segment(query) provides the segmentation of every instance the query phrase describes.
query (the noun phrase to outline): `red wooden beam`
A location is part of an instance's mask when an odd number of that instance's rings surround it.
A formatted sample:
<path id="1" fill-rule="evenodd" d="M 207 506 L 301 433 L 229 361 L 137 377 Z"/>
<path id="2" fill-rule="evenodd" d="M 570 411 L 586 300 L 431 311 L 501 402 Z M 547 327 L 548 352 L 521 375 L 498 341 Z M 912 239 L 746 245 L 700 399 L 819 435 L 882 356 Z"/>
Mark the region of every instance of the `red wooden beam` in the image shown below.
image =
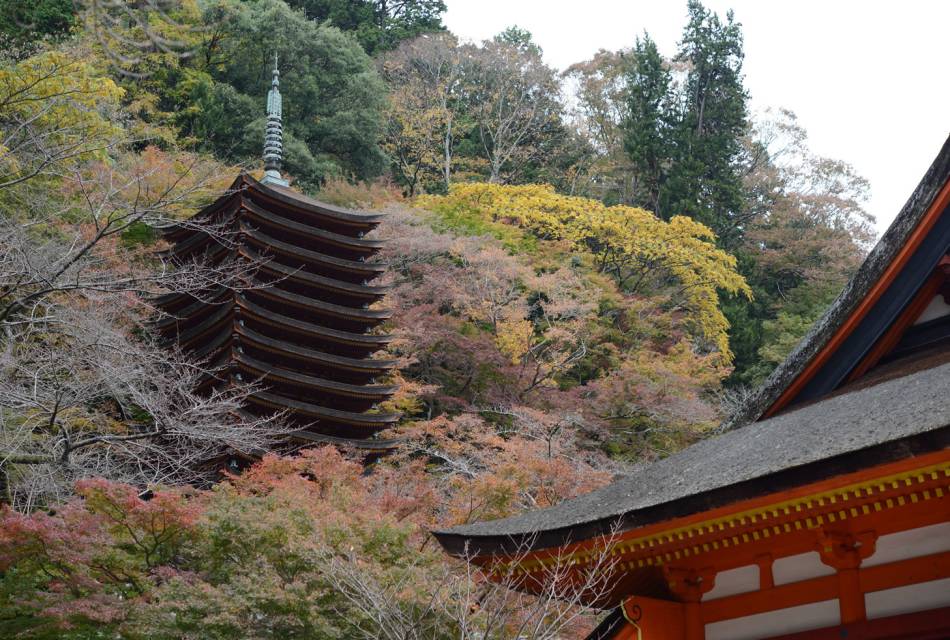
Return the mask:
<path id="1" fill-rule="evenodd" d="M 709 601 L 702 602 L 702 616 L 705 624 L 838 598 L 838 575 L 830 575 Z M 931 581 L 950 577 L 950 552 L 944 552 L 861 569 L 858 571 L 861 593 L 866 593 Z"/>

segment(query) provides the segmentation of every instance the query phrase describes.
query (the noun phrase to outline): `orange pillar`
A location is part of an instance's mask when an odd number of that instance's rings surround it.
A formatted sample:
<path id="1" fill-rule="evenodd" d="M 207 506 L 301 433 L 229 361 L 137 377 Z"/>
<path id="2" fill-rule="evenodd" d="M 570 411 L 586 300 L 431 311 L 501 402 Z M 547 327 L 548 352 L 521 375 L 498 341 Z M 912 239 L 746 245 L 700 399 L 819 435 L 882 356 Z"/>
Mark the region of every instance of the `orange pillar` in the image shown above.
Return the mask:
<path id="1" fill-rule="evenodd" d="M 699 600 L 685 603 L 685 640 L 704 640 L 705 636 L 700 602 Z"/>
<path id="2" fill-rule="evenodd" d="M 716 572 L 711 568 L 707 568 L 699 570 L 669 567 L 664 567 L 664 574 L 670 589 L 676 597 L 684 603 L 684 620 L 685 624 L 684 633 L 685 640 L 705 640 L 705 626 L 703 621 L 701 600 L 703 594 L 714 588 Z"/>
<path id="3" fill-rule="evenodd" d="M 628 624 L 617 640 L 682 640 L 689 637 L 686 631 L 685 622 L 688 618 L 687 608 L 683 603 L 644 597 L 635 596 L 622 603 L 624 617 Z"/>
<path id="4" fill-rule="evenodd" d="M 840 624 L 847 624 L 864 621 L 866 617 L 865 600 L 860 585 L 858 568 L 839 568 L 837 572 L 839 588 Z"/>
<path id="5" fill-rule="evenodd" d="M 838 594 L 840 614 L 840 623 L 844 625 L 867 620 L 864 595 L 860 583 L 859 568 L 863 560 L 873 554 L 877 536 L 872 530 L 853 535 L 846 532 L 836 532 L 824 531 L 820 534 L 817 548 L 823 562 L 836 569 L 838 581 Z"/>

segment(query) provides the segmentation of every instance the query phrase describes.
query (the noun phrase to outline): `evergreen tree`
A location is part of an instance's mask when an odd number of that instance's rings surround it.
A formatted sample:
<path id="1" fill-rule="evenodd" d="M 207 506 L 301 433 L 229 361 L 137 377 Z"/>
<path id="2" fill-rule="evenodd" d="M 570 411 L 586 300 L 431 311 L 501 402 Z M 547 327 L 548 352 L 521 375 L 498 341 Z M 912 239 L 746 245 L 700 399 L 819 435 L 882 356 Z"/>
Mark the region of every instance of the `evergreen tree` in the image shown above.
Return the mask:
<path id="1" fill-rule="evenodd" d="M 647 33 L 642 40 L 638 37 L 633 52 L 633 61 L 626 75 L 627 88 L 626 117 L 624 124 L 624 147 L 637 173 L 637 191 L 635 195 L 635 203 L 659 214 L 660 191 L 670 151 L 668 106 L 671 75 L 654 42 Z"/>
<path id="2" fill-rule="evenodd" d="M 740 26 L 729 11 L 724 22 L 697 0 L 689 0 L 689 18 L 676 60 L 688 66 L 681 109 L 671 133 L 672 160 L 668 177 L 660 192 L 659 209 L 664 217 L 685 214 L 713 228 L 724 246 L 734 246 L 743 233 L 738 219 L 744 202 L 739 160 L 742 150 L 742 138 L 747 130 L 747 94 L 742 84 L 743 40 Z"/>
<path id="3" fill-rule="evenodd" d="M 447 10 L 443 0 L 286 0 L 291 7 L 303 9 L 308 18 L 319 21 L 326 21 L 343 31 L 353 32 L 363 48 L 371 55 L 394 48 L 402 41 L 413 38 L 423 33 L 444 30 L 440 16 Z"/>
<path id="4" fill-rule="evenodd" d="M 76 22 L 76 6 L 72 0 L 6 0 L 0 3 L 0 37 L 4 43 L 7 54 L 12 53 L 17 57 L 29 55 L 34 52 L 40 41 L 60 38 L 67 35 Z"/>

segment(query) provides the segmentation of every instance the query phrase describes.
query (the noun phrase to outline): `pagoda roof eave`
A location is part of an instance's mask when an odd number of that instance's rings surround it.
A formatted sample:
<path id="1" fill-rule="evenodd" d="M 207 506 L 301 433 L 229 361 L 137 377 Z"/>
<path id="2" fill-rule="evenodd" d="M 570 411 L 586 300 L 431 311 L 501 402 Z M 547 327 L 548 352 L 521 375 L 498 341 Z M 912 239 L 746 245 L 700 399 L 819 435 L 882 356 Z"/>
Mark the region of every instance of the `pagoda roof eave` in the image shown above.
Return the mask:
<path id="1" fill-rule="evenodd" d="M 288 330 L 295 330 L 299 333 L 313 335 L 328 339 L 335 342 L 365 347 L 375 347 L 379 350 L 394 340 L 392 336 L 355 333 L 329 328 L 288 317 L 263 308 L 248 300 L 244 295 L 238 294 L 235 299 L 242 312 L 262 322 Z"/>
<path id="2" fill-rule="evenodd" d="M 327 204 L 299 193 L 291 189 L 263 184 L 245 172 L 241 172 L 235 179 L 226 191 L 212 202 L 201 209 L 188 220 L 193 221 L 203 220 L 215 214 L 225 205 L 244 195 L 251 197 L 255 192 L 301 212 L 322 217 L 336 224 L 346 224 L 359 228 L 373 228 L 386 218 L 386 213 L 367 213 Z M 188 225 L 179 226 L 173 225 L 164 231 L 173 238 L 180 234 L 191 230 Z"/>
<path id="3" fill-rule="evenodd" d="M 258 270 L 275 273 L 280 277 L 298 281 L 324 289 L 343 292 L 372 300 L 380 299 L 391 288 L 387 286 L 377 286 L 357 284 L 317 275 L 301 269 L 294 268 L 268 260 L 256 252 L 241 247 L 237 252 L 244 257 L 259 264 Z"/>
<path id="4" fill-rule="evenodd" d="M 346 396 L 373 399 L 380 401 L 395 393 L 398 387 L 393 385 L 377 385 L 373 384 L 361 385 L 336 382 L 322 378 L 299 373 L 255 359 L 245 354 L 236 354 L 235 361 L 245 372 L 254 375 L 265 376 L 269 379 L 280 380 L 301 386 L 327 391 Z"/>
<path id="5" fill-rule="evenodd" d="M 344 259 L 307 249 L 275 239 L 257 229 L 246 225 L 241 225 L 241 231 L 259 246 L 268 248 L 273 252 L 291 256 L 307 262 L 317 263 L 337 267 L 343 270 L 369 274 L 368 277 L 374 277 L 386 271 L 389 265 L 379 262 L 362 262 Z"/>
<path id="6" fill-rule="evenodd" d="M 290 399 L 273 393 L 258 391 L 249 395 L 248 400 L 268 407 L 280 410 L 290 410 L 314 417 L 328 420 L 335 423 L 381 430 L 389 427 L 398 422 L 400 414 L 376 414 L 348 412 L 324 407 L 307 402 Z"/>
<path id="7" fill-rule="evenodd" d="M 229 322 L 233 322 L 233 305 L 223 304 L 220 308 L 198 324 L 170 339 L 176 341 L 181 348 L 187 349 L 195 342 L 223 324 Z"/>
<path id="8" fill-rule="evenodd" d="M 307 239 L 318 238 L 330 244 L 357 251 L 377 250 L 383 246 L 383 240 L 357 238 L 329 231 L 290 219 L 262 208 L 245 199 L 228 197 L 225 202 L 229 207 L 219 207 L 229 215 L 236 215 L 241 219 L 240 212 L 245 211 L 250 219 L 279 227 Z M 174 246 L 159 253 L 160 258 L 172 258 L 196 251 L 205 245 L 215 242 L 215 236 L 196 226 L 192 228 L 176 227 L 174 231 L 166 231 L 166 236 L 172 239 L 178 238 Z M 337 262 L 337 266 L 348 266 L 364 264 L 356 261 L 328 256 Z M 242 224 L 242 232 L 249 233 L 248 225 Z M 259 230 L 255 230 L 259 236 L 270 237 Z M 297 253 L 308 251 L 297 246 Z M 290 243 L 280 243 L 286 247 L 295 246 Z M 316 256 L 325 256 L 317 252 L 309 252 Z"/>
<path id="9" fill-rule="evenodd" d="M 342 447 L 350 447 L 361 450 L 385 452 L 393 450 L 397 448 L 406 441 L 405 438 L 373 439 L 366 439 L 346 438 L 326 435 L 303 429 L 304 430 L 295 431 L 290 434 L 291 437 L 306 442 L 326 444 L 330 444 Z"/>
<path id="10" fill-rule="evenodd" d="M 783 414 L 699 442 L 667 458 L 645 466 L 611 485 L 552 507 L 498 520 L 477 523 L 433 532 L 443 547 L 451 554 L 474 553 L 478 555 L 559 547 L 611 533 L 619 523 L 622 531 L 703 512 L 750 498 L 759 497 L 870 467 L 950 448 L 950 363 L 945 352 L 942 364 L 867 386 L 840 393 Z"/>
<path id="11" fill-rule="evenodd" d="M 238 179 L 246 185 L 245 189 L 255 191 L 279 201 L 283 204 L 300 209 L 305 212 L 325 217 L 337 223 L 353 223 L 359 225 L 375 225 L 385 219 L 386 213 L 369 213 L 345 208 L 322 202 L 286 187 L 265 184 L 245 173 Z"/>
<path id="12" fill-rule="evenodd" d="M 314 299 L 298 294 L 275 288 L 269 283 L 258 282 L 259 286 L 246 290 L 260 296 L 294 306 L 300 307 L 359 322 L 374 322 L 389 319 L 392 315 L 392 310 L 382 310 L 360 309 L 338 305 Z"/>
<path id="13" fill-rule="evenodd" d="M 305 238 L 319 238 L 329 243 L 356 250 L 376 250 L 384 246 L 384 241 L 371 239 L 355 238 L 345 235 L 332 232 L 287 218 L 266 210 L 245 199 L 241 203 L 240 210 L 244 211 L 250 218 L 282 228 Z"/>
<path id="14" fill-rule="evenodd" d="M 336 366 L 349 370 L 382 373 L 392 370 L 396 365 L 396 361 L 392 360 L 359 359 L 329 354 L 265 336 L 245 326 L 236 325 L 233 330 L 242 340 L 260 348 L 304 360 L 314 361 Z"/>
<path id="15" fill-rule="evenodd" d="M 152 326 L 159 331 L 163 331 L 183 320 L 187 320 L 205 308 L 228 304 L 228 300 L 223 300 L 230 291 L 225 286 L 217 286 L 199 299 L 189 293 L 175 292 L 155 297 L 150 302 L 155 306 L 164 310 L 165 317 L 160 318 L 152 322 Z M 166 308 L 177 305 L 181 300 L 192 299 L 190 303 L 175 311 L 168 311 Z"/>
<path id="16" fill-rule="evenodd" d="M 167 239 L 177 242 L 180 238 L 200 231 L 197 223 L 213 216 L 226 206 L 240 202 L 241 196 L 241 180 L 239 176 L 224 193 L 190 217 L 177 223 L 171 224 L 160 229 L 163 236 Z"/>

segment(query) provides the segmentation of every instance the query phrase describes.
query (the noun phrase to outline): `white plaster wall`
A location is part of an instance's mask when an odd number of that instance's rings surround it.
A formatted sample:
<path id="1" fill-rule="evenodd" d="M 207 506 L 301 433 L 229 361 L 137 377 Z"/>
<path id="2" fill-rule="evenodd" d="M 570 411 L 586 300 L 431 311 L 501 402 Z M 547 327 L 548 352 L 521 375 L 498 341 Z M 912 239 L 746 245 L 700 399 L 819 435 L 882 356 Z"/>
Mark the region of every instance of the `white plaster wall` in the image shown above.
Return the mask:
<path id="1" fill-rule="evenodd" d="M 884 564 L 918 556 L 929 555 L 950 550 L 950 522 L 948 522 L 887 535 L 878 538 L 874 554 L 862 562 L 862 567 L 866 567 Z"/>
<path id="2" fill-rule="evenodd" d="M 720 572 L 716 575 L 714 588 L 702 596 L 703 601 L 711 600 L 737 594 L 758 590 L 760 582 L 759 568 L 756 564 Z"/>
<path id="3" fill-rule="evenodd" d="M 705 625 L 705 640 L 756 640 L 773 636 L 817 629 L 839 624 L 840 616 L 838 599 L 798 606 L 760 614 L 713 623 Z"/>
<path id="4" fill-rule="evenodd" d="M 835 574 L 835 569 L 821 562 L 820 555 L 815 551 L 774 560 L 772 570 L 775 585 L 781 585 L 816 577 Z"/>
<path id="5" fill-rule="evenodd" d="M 906 613 L 925 611 L 950 606 L 950 578 L 916 584 L 897 588 L 867 593 L 864 598 L 868 620 Z"/>
<path id="6" fill-rule="evenodd" d="M 943 316 L 950 315 L 950 306 L 945 302 L 942 294 L 937 294 L 931 301 L 919 317 L 914 323 L 914 325 L 920 324 Z"/>

